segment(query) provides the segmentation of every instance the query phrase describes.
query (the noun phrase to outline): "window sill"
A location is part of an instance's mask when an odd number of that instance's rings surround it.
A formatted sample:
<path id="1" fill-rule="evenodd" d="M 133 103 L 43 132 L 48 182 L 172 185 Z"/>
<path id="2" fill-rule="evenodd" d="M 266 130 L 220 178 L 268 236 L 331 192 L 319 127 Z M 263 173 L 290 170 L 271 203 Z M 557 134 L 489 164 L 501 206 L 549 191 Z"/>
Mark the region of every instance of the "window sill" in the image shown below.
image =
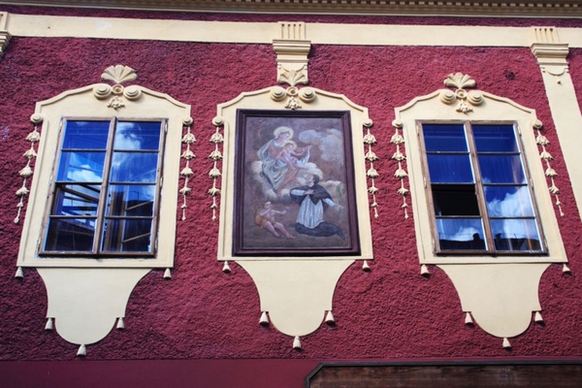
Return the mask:
<path id="1" fill-rule="evenodd" d="M 168 258 L 137 256 L 139 257 L 129 255 L 125 256 L 106 257 L 102 256 L 96 257 L 85 256 L 87 257 L 71 256 L 66 257 L 51 255 L 44 255 L 30 258 L 24 258 L 18 261 L 17 266 L 22 267 L 41 267 L 48 268 L 52 267 L 81 268 L 164 268 L 173 267 L 172 258 Z"/>
<path id="2" fill-rule="evenodd" d="M 436 265 L 445 264 L 502 264 L 525 263 L 565 263 L 568 261 L 566 257 L 559 257 L 540 254 L 532 255 L 523 255 L 485 256 L 449 255 L 439 254 L 438 256 L 432 255 L 421 259 L 419 264 L 432 264 Z"/>

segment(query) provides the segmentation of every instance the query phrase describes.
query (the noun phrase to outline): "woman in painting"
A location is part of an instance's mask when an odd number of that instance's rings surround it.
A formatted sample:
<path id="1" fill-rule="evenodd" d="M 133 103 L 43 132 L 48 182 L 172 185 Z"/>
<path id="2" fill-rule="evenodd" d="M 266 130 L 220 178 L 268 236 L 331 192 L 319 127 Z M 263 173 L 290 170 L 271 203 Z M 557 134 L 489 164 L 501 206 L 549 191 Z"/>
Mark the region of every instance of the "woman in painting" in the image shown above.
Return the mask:
<path id="1" fill-rule="evenodd" d="M 300 149 L 293 146 L 292 138 L 294 132 L 292 128 L 281 126 L 274 130 L 272 139 L 266 143 L 258 150 L 257 155 L 262 164 L 261 171 L 262 176 L 265 178 L 275 192 L 280 192 L 285 186 L 293 181 L 300 165 L 306 163 L 310 157 L 309 152 L 309 148 Z"/>
<path id="2" fill-rule="evenodd" d="M 307 179 L 307 185 L 298 187 L 291 189 L 290 194 L 291 199 L 298 203 L 300 207 L 297 217 L 295 227 L 296 232 L 302 234 L 319 237 L 325 237 L 337 235 L 344 240 L 344 234 L 340 226 L 324 221 L 324 213 L 327 207 L 332 207 L 339 210 L 343 207 L 335 203 L 327 190 L 319 184 L 319 177 L 316 175 L 310 175 Z"/>

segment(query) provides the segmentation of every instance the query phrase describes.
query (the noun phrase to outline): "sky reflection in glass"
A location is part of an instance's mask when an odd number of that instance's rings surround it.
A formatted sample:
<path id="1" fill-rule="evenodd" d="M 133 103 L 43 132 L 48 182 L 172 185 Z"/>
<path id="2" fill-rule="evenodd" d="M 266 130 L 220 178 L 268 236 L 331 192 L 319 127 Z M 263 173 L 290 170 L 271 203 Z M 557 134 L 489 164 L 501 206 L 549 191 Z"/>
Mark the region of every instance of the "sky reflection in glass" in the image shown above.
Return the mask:
<path id="1" fill-rule="evenodd" d="M 470 183 L 474 182 L 469 155 L 439 155 L 427 154 L 431 182 L 436 183 Z"/>
<path id="2" fill-rule="evenodd" d="M 482 179 L 484 183 L 526 183 L 520 157 L 519 155 L 493 155 L 491 156 L 479 155 L 479 167 L 480 165 Z"/>
<path id="3" fill-rule="evenodd" d="M 519 152 L 515 138 L 513 125 L 510 124 L 488 125 L 473 124 L 472 126 L 477 152 Z"/>
<path id="4" fill-rule="evenodd" d="M 110 182 L 130 182 L 151 183 L 155 183 L 157 172 L 157 165 L 158 153 L 152 153 L 115 152 L 112 161 Z"/>
<path id="5" fill-rule="evenodd" d="M 114 147 L 117 150 L 158 150 L 160 137 L 160 122 L 124 122 L 120 121 L 117 125 L 115 134 Z"/>
<path id="6" fill-rule="evenodd" d="M 529 190 L 527 186 L 485 186 L 485 195 L 489 217 L 533 217 L 534 214 Z"/>
<path id="7" fill-rule="evenodd" d="M 80 152 L 62 151 L 57 178 L 58 181 L 87 182 L 101 182 L 103 173 L 105 154 L 104 152 Z"/>
<path id="8" fill-rule="evenodd" d="M 67 121 L 66 123 L 65 134 L 63 142 L 63 149 L 100 149 L 105 150 L 107 146 L 107 142 L 110 123 L 109 121 Z"/>
<path id="9" fill-rule="evenodd" d="M 465 219 L 461 218 L 450 219 L 437 219 L 436 223 L 439 237 L 440 247 L 445 250 L 469 249 L 484 250 L 486 246 L 481 218 L 469 218 Z"/>
<path id="10" fill-rule="evenodd" d="M 510 251 L 524 251 L 541 250 L 541 245 L 536 223 L 534 219 L 504 219 L 500 220 L 491 220 L 491 225 L 493 237 L 495 243 L 496 249 Z"/>
<path id="11" fill-rule="evenodd" d="M 430 152 L 433 151 L 467 151 L 467 145 L 465 137 L 465 133 L 463 124 L 423 124 L 423 131 L 426 150 Z"/>

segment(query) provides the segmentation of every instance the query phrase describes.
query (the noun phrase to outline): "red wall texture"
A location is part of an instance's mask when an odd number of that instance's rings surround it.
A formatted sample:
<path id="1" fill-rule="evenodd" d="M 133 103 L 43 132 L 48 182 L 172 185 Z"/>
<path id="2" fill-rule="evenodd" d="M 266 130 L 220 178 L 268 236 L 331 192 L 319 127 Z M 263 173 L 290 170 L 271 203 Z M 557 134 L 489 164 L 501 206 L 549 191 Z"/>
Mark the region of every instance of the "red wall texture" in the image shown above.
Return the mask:
<path id="1" fill-rule="evenodd" d="M 24 165 L 25 137 L 30 130 L 29 116 L 34 110 L 35 101 L 44 100 L 63 91 L 99 81 L 101 72 L 109 65 L 122 63 L 137 70 L 139 84 L 166 93 L 191 106 L 198 142 L 193 149 L 199 157 L 192 163 L 195 175 L 186 221 L 177 221 L 177 249 L 172 281 L 162 280 L 162 271 L 154 271 L 140 281 L 128 301 L 125 330 L 113 330 L 102 342 L 88 347 L 88 360 L 165 359 L 241 359 L 382 360 L 516 358 L 582 357 L 582 337 L 578 320 L 582 313 L 582 282 L 581 225 L 551 117 L 540 71 L 533 55 L 525 48 L 474 48 L 341 46 L 314 45 L 310 58 L 311 86 L 343 94 L 369 109 L 378 141 L 380 218 L 372 221 L 375 257 L 370 274 L 362 272 L 357 262 L 339 280 L 334 297 L 335 328 L 323 327 L 302 340 L 303 352 L 291 349 L 291 339 L 272 328 L 259 327 L 259 300 L 254 284 L 242 268 L 232 264 L 233 273 L 225 276 L 216 260 L 217 223 L 212 223 L 207 192 L 211 182 L 208 178 L 211 126 L 217 104 L 232 99 L 240 93 L 273 85 L 275 80 L 275 55 L 270 45 L 249 45 L 54 38 L 15 38 L 11 42 L 0 64 L 0 189 L 3 194 L 0 203 L 0 360 L 73 360 L 77 347 L 64 341 L 54 332 L 45 332 L 46 294 L 42 281 L 33 269 L 26 269 L 24 281 L 13 279 L 21 227 L 13 223 L 17 200 L 14 194 L 21 182 L 16 172 Z M 420 277 L 412 218 L 404 221 L 399 206 L 398 183 L 392 176 L 395 166 L 389 159 L 394 147 L 389 142 L 395 107 L 441 87 L 446 74 L 458 71 L 474 76 L 480 89 L 513 99 L 520 104 L 535 109 L 551 143 L 549 150 L 556 158 L 553 166 L 559 174 L 557 181 L 566 215 L 558 218 L 573 275 L 563 276 L 559 265 L 552 265 L 542 278 L 539 294 L 546 325 L 532 325 L 526 333 L 512 340 L 513 350 L 503 350 L 500 340 L 477 328 L 465 327 L 457 293 L 445 273 L 434 267 L 430 279 Z M 572 50 L 571 74 L 582 100 L 582 50 Z M 540 22 L 528 20 L 530 26 Z"/>

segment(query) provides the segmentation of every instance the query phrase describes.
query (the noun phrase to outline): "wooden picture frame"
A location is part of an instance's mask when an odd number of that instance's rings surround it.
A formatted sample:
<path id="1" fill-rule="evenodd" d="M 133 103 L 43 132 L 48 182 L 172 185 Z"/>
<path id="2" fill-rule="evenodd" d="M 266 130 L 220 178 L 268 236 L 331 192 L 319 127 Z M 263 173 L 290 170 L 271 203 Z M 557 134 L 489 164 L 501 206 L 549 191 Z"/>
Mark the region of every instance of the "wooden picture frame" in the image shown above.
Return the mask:
<path id="1" fill-rule="evenodd" d="M 361 251 L 359 238 L 354 177 L 354 158 L 352 146 L 352 131 L 349 111 L 300 111 L 278 110 L 237 110 L 235 137 L 235 183 L 232 256 L 276 257 L 337 256 L 359 255 Z"/>

